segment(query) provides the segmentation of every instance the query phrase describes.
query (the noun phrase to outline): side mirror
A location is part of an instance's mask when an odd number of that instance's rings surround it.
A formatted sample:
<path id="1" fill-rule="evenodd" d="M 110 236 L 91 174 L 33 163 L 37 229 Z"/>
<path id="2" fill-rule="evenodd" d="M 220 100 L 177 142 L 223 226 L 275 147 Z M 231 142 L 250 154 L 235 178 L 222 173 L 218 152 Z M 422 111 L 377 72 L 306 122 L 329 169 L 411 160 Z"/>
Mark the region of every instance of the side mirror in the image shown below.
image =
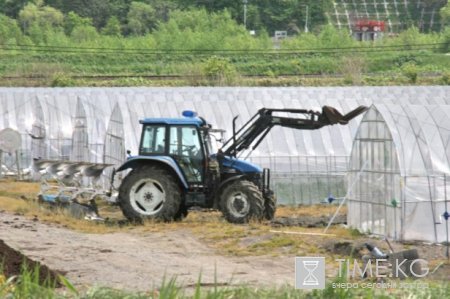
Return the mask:
<path id="1" fill-rule="evenodd" d="M 126 150 L 127 155 L 130 156 L 131 156 L 131 151 L 130 150 Z"/>

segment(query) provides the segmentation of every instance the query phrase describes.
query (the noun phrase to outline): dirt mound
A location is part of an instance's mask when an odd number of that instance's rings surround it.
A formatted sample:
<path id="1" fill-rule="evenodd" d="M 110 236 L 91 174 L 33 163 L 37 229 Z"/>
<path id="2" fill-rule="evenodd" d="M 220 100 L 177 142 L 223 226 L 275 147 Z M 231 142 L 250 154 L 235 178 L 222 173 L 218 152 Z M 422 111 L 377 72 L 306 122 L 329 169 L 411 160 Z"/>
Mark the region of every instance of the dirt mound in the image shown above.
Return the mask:
<path id="1" fill-rule="evenodd" d="M 25 264 L 28 269 L 33 272 L 37 267 L 39 270 L 39 283 L 43 285 L 49 282 L 56 282 L 56 286 L 60 286 L 59 281 L 57 278 L 60 273 L 49 269 L 48 267 L 30 259 L 24 255 L 10 247 L 1 240 L 0 241 L 0 263 L 2 263 L 3 274 L 7 277 L 16 276 L 21 274 L 22 266 Z"/>
<path id="2" fill-rule="evenodd" d="M 331 217 L 323 215 L 319 216 L 305 216 L 307 215 L 299 217 L 278 217 L 272 221 L 272 226 L 278 227 L 283 226 L 298 226 L 311 228 L 314 227 L 323 227 L 327 226 L 328 222 L 329 222 Z M 337 215 L 333 222 L 334 225 L 341 224 L 346 224 L 347 220 L 345 215 Z"/>

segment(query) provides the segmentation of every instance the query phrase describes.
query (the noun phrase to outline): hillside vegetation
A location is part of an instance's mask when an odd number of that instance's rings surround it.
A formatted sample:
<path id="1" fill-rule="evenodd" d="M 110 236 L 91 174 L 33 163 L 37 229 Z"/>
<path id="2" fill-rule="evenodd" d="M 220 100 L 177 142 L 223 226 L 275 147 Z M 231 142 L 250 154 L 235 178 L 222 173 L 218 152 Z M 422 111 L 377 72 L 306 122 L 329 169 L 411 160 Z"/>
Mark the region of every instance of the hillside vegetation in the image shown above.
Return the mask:
<path id="1" fill-rule="evenodd" d="M 232 7 L 222 11 L 218 4 L 226 1 L 214 1 L 219 6 L 210 7 L 203 5 L 182 5 L 182 1 L 146 1 L 139 2 L 94 0 L 83 6 L 80 1 L 0 1 L 0 10 L 8 15 L 0 15 L 0 84 L 4 86 L 64 86 L 81 85 L 85 86 L 176 85 L 273 85 L 414 84 L 449 84 L 450 56 L 446 55 L 450 47 L 450 27 L 444 26 L 442 31 L 425 33 L 413 26 L 393 37 L 387 37 L 375 42 L 357 42 L 350 37 L 348 30 L 318 22 L 312 33 L 297 33 L 288 39 L 274 43 L 268 32 L 279 25 L 262 25 L 256 35 L 250 35 L 237 17 Z M 289 17 L 281 18 L 290 10 L 279 7 L 279 11 L 266 11 L 268 16 L 260 19 L 266 21 L 278 18 L 285 24 Z M 443 19 L 447 17 L 445 7 L 441 10 Z M 261 1 L 260 10 L 267 1 Z M 249 17 L 252 11 L 248 8 Z"/>

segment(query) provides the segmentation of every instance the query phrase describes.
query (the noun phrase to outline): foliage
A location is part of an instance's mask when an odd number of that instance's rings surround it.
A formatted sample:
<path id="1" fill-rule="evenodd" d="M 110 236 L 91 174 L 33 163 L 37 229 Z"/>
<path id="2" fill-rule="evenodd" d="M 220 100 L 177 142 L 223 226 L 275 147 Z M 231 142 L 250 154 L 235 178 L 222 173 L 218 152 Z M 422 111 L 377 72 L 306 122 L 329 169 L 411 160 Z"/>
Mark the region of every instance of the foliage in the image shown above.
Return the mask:
<path id="1" fill-rule="evenodd" d="M 156 23 L 155 16 L 155 9 L 150 5 L 144 3 L 138 2 L 132 2 L 127 16 L 128 22 L 128 28 L 129 32 L 133 35 L 144 35 L 151 31 L 155 27 Z"/>
<path id="2" fill-rule="evenodd" d="M 410 82 L 411 83 L 415 83 L 417 82 L 418 72 L 416 64 L 412 63 L 407 63 L 403 65 L 401 69 L 404 76 L 408 78 Z"/>
<path id="3" fill-rule="evenodd" d="M 338 48 L 355 47 L 359 47 L 363 45 L 359 42 L 358 42 L 351 38 L 347 31 L 337 29 L 331 25 L 326 25 L 319 34 L 308 33 L 304 33 L 299 35 L 294 38 L 283 41 L 282 46 L 283 49 L 306 49 L 306 50 L 323 48 L 334 49 Z"/>
<path id="4" fill-rule="evenodd" d="M 8 17 L 0 14 L 0 44 L 16 44 L 16 42 L 20 42 L 22 39 L 22 33 L 16 21 L 15 20 Z"/>
<path id="5" fill-rule="evenodd" d="M 447 26 L 443 32 L 441 36 L 442 36 L 441 42 L 442 46 L 441 47 L 441 51 L 444 53 L 446 53 L 450 52 L 450 26 Z"/>
<path id="6" fill-rule="evenodd" d="M 447 71 L 443 73 L 442 76 L 442 83 L 446 85 L 450 85 L 450 71 Z"/>
<path id="7" fill-rule="evenodd" d="M 98 39 L 98 33 L 95 28 L 95 27 L 88 25 L 81 25 L 83 26 L 78 26 L 74 28 L 71 34 L 71 37 L 74 42 L 79 43 L 90 41 L 94 41 Z"/>
<path id="8" fill-rule="evenodd" d="M 447 2 L 447 4 L 441 8 L 439 12 L 441 17 L 442 22 L 444 26 L 449 25 L 450 25 L 450 2 Z"/>
<path id="9" fill-rule="evenodd" d="M 23 9 L 23 7 L 30 1 L 28 0 L 0 0 L 0 12 L 10 17 L 16 18 L 18 15 L 19 11 Z"/>
<path id="10" fill-rule="evenodd" d="M 46 28 L 57 27 L 62 25 L 64 17 L 62 13 L 58 10 L 52 7 L 48 6 L 43 6 L 43 1 L 36 1 L 36 4 L 32 3 L 27 4 L 19 13 L 19 23 L 24 31 L 27 32 L 34 26 L 37 26 Z"/>
<path id="11" fill-rule="evenodd" d="M 379 77 L 368 77 L 366 73 L 384 74 L 388 73 L 395 78 L 402 78 L 393 74 L 403 74 L 402 66 L 411 63 L 423 72 L 441 74 L 450 67 L 450 60 L 445 54 L 450 48 L 450 27 L 441 32 L 425 34 L 413 27 L 394 37 L 386 37 L 375 42 L 358 42 L 352 39 L 347 31 L 337 29 L 330 25 L 320 26 L 321 30 L 314 30 L 304 34 L 301 19 L 296 25 L 300 33 L 296 36 L 282 41 L 279 49 L 275 49 L 268 33 L 262 29 L 254 37 L 237 21 L 235 13 L 242 4 L 233 3 L 228 10 L 216 11 L 227 1 L 214 1 L 206 5 L 204 1 L 185 2 L 181 1 L 148 0 L 142 1 L 114 0 L 108 1 L 107 19 L 102 27 L 98 27 L 98 19 L 94 22 L 79 0 L 71 1 L 52 0 L 42 1 L 26 1 L 19 14 L 18 21 L 0 14 L 0 43 L 8 45 L 1 50 L 0 75 L 9 76 L 21 76 L 25 82 L 28 75 L 34 77 L 38 72 L 46 84 L 62 85 L 74 75 L 125 75 L 115 81 L 122 85 L 166 84 L 165 82 L 145 79 L 150 75 L 176 75 L 187 76 L 170 83 L 199 85 L 210 84 L 233 84 L 246 75 L 258 76 L 267 75 L 263 80 L 248 80 L 249 84 L 260 85 L 281 84 L 288 85 L 321 84 L 328 82 L 332 84 L 372 84 L 381 83 Z M 235 79 L 228 75 L 204 75 L 209 66 L 228 65 Z M 343 75 L 335 80 L 326 80 L 298 78 L 282 78 L 283 76 L 324 75 L 324 74 Z M 301 16 L 301 12 L 293 11 L 290 5 L 300 5 L 304 2 L 290 0 L 280 6 L 280 10 Z M 249 10 L 268 6 L 275 10 L 275 5 L 262 1 L 249 3 Z M 86 84 L 90 79 L 81 78 L 67 84 Z M 58 67 L 54 72 L 45 66 Z M 0 10 L 5 8 L 4 2 L 0 1 Z M 97 0 L 89 4 L 103 5 Z M 35 66 L 39 66 L 43 71 L 39 73 Z M 422 78 L 414 79 L 423 82 Z"/>
<path id="12" fill-rule="evenodd" d="M 93 24 L 91 19 L 89 18 L 84 18 L 76 14 L 75 12 L 71 11 L 65 16 L 64 25 L 64 30 L 67 35 L 71 35 L 72 32 L 75 27 L 80 26 L 92 26 Z"/>
<path id="13" fill-rule="evenodd" d="M 155 11 L 151 26 L 146 25 L 140 28 L 150 28 L 159 22 L 167 22 L 174 11 L 179 10 L 205 10 L 209 13 L 218 13 L 227 10 L 233 20 L 239 24 L 244 25 L 244 1 L 235 1 L 217 0 L 213 1 L 199 0 L 188 1 L 184 0 L 73 0 L 0 0 L 0 13 L 16 18 L 21 10 L 27 5 L 41 3 L 46 6 L 55 8 L 67 15 L 70 11 L 82 17 L 91 19 L 97 30 L 102 30 L 113 15 L 118 19 L 125 35 L 137 34 L 127 29 L 130 22 L 128 15 L 134 9 L 132 14 L 136 14 L 134 2 L 149 6 Z M 295 0 L 273 1 L 268 0 L 252 1 L 248 0 L 247 5 L 246 22 L 247 28 L 259 32 L 265 31 L 272 35 L 277 30 L 287 30 L 290 35 L 299 33 L 304 31 L 307 18 L 308 20 L 308 28 L 310 32 L 319 32 L 324 25 L 330 23 L 330 17 L 333 13 L 335 8 L 332 0 L 313 1 L 305 0 Z M 398 20 L 405 24 L 404 29 L 409 28 L 421 18 L 422 9 L 440 8 L 440 14 L 435 16 L 433 30 L 439 31 L 439 15 L 448 25 L 449 5 L 444 6 L 446 0 L 429 0 L 424 2 L 419 6 L 414 2 L 407 4 L 407 12 Z M 132 18 L 131 23 L 135 23 L 137 18 Z"/>
<path id="14" fill-rule="evenodd" d="M 112 16 L 108 21 L 106 25 L 102 30 L 102 34 L 111 36 L 120 37 L 121 35 L 121 26 L 119 21 L 117 17 L 116 16 Z"/>
<path id="15" fill-rule="evenodd" d="M 69 77 L 63 73 L 55 73 L 53 76 L 52 82 L 51 83 L 51 87 L 63 87 L 76 86 L 74 80 L 73 80 Z"/>
<path id="16" fill-rule="evenodd" d="M 340 68 L 345 80 L 347 80 L 350 84 L 355 85 L 361 85 L 363 82 L 363 75 L 365 71 L 365 59 L 360 56 L 354 55 L 352 56 L 346 56 L 342 57 L 341 66 Z"/>
<path id="17" fill-rule="evenodd" d="M 209 58 L 206 62 L 203 67 L 203 72 L 206 77 L 215 81 L 220 85 L 229 85 L 235 79 L 236 71 L 235 67 L 226 59 L 214 56 L 214 57 Z"/>
<path id="18" fill-rule="evenodd" d="M 113 8 L 113 4 L 115 4 L 119 1 L 97 0 L 72 0 L 68 1 L 60 0 L 47 0 L 46 2 L 65 13 L 73 12 L 82 17 L 91 19 L 93 21 L 93 25 L 98 29 L 99 29 L 105 26 L 107 21 L 114 13 Z"/>
<path id="19" fill-rule="evenodd" d="M 256 49 L 262 47 L 266 48 L 268 45 L 268 37 L 263 35 L 256 39 L 249 35 L 243 27 L 235 23 L 228 12 L 214 13 L 209 14 L 206 10 L 191 10 L 187 11 L 174 11 L 171 16 L 170 20 L 166 23 L 160 23 L 157 30 L 153 34 L 157 42 L 158 48 L 163 49 L 180 49 L 189 50 L 193 49 L 202 50 L 221 50 Z"/>

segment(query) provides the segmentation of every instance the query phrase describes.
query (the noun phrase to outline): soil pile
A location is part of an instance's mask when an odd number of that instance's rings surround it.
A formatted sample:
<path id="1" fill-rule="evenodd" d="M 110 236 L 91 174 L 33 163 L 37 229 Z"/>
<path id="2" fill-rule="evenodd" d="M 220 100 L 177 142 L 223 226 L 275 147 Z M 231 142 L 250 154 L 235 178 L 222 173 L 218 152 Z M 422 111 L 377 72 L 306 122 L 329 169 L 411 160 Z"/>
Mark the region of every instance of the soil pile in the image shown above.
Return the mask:
<path id="1" fill-rule="evenodd" d="M 306 215 L 299 217 L 278 217 L 272 220 L 272 226 L 276 227 L 287 226 L 297 226 L 310 228 L 321 227 L 326 227 L 332 217 L 327 215 L 327 216 L 323 215 L 319 216 L 307 216 Z M 334 219 L 332 224 L 336 225 L 341 224 L 346 224 L 347 218 L 345 214 L 338 214 Z"/>
<path id="2" fill-rule="evenodd" d="M 29 271 L 34 271 L 35 269 L 39 269 L 39 283 L 43 285 L 49 282 L 56 282 L 56 286 L 59 286 L 59 282 L 57 278 L 60 273 L 49 269 L 48 267 L 30 259 L 24 255 L 10 247 L 1 240 L 0 241 L 0 257 L 1 269 L 3 270 L 3 274 L 7 277 L 16 276 L 20 275 L 24 263 Z"/>

